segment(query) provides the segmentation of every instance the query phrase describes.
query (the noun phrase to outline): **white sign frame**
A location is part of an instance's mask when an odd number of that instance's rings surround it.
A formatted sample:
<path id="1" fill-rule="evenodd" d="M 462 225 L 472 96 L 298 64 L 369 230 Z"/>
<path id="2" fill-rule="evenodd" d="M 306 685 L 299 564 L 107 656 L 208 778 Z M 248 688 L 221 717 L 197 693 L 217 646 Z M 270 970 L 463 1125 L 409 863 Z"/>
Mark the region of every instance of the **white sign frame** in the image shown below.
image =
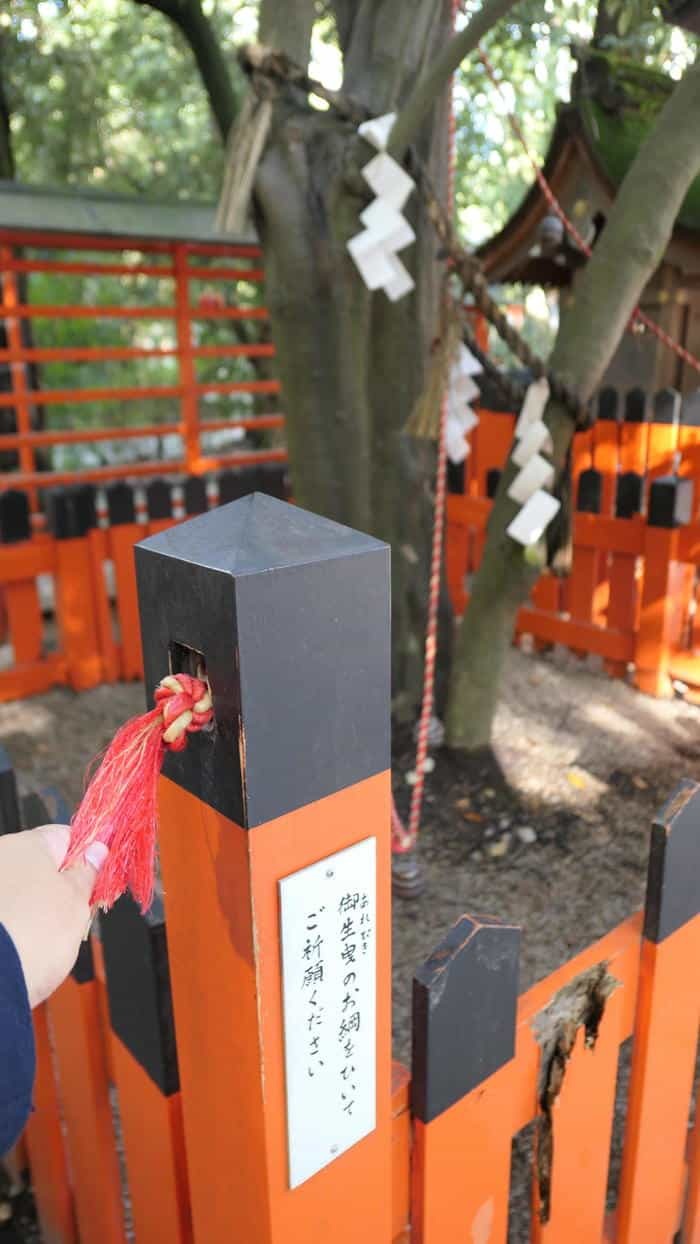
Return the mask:
<path id="1" fill-rule="evenodd" d="M 293 1190 L 376 1129 L 376 990 L 377 986 L 376 897 L 377 839 L 372 836 L 279 881 L 280 918 L 286 1082 L 289 1185 Z"/>

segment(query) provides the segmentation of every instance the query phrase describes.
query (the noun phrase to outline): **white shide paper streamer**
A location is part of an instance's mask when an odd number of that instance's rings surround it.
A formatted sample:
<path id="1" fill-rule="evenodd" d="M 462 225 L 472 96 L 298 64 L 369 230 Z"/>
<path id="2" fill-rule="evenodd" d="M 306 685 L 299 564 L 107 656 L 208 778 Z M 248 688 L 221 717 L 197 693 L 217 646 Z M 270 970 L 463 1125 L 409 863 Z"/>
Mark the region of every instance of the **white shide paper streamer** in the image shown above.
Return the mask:
<path id="1" fill-rule="evenodd" d="M 507 528 L 507 535 L 525 547 L 535 544 L 541 537 L 560 507 L 560 501 L 547 492 L 554 480 L 554 468 L 551 462 L 542 455 L 552 453 L 551 437 L 542 417 L 550 394 L 548 380 L 543 377 L 531 384 L 528 388 L 515 429 L 516 444 L 511 458 L 519 470 L 508 490 L 508 496 L 522 507 Z"/>
<path id="2" fill-rule="evenodd" d="M 446 446 L 449 459 L 455 464 L 462 463 L 471 451 L 465 436 L 478 424 L 478 418 L 469 403 L 479 396 L 479 387 L 473 377 L 482 371 L 481 365 L 461 341 L 450 369 L 447 398 L 448 404 L 446 432 Z"/>
<path id="3" fill-rule="evenodd" d="M 361 123 L 357 132 L 369 143 L 376 148 L 378 153 L 362 170 L 363 176 L 376 197 L 360 215 L 364 230 L 347 241 L 347 248 L 368 290 L 383 289 L 391 301 L 397 301 L 413 289 L 415 282 L 403 263 L 398 257 L 398 252 L 415 241 L 415 232 L 401 212 L 414 187 L 414 181 L 398 162 L 385 152 L 396 114 L 390 113 Z"/>

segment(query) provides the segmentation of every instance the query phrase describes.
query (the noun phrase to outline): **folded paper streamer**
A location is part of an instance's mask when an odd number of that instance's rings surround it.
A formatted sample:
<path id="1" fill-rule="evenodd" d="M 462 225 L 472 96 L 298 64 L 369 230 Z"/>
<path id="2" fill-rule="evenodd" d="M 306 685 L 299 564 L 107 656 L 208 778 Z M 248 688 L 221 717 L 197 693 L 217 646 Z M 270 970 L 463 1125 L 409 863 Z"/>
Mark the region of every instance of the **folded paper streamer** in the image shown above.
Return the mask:
<path id="1" fill-rule="evenodd" d="M 534 453 L 518 473 L 508 489 L 508 496 L 523 506 L 536 491 L 550 487 L 554 479 L 554 469 L 551 463 L 538 453 Z"/>
<path id="2" fill-rule="evenodd" d="M 522 507 L 507 528 L 507 535 L 527 548 L 537 542 L 560 507 L 560 501 L 546 491 L 554 483 L 554 466 L 544 455 L 552 453 L 552 439 L 542 418 L 550 393 L 548 380 L 543 377 L 529 385 L 515 429 L 515 446 L 511 454 L 512 460 L 519 470 L 508 489 L 508 496 Z"/>
<path id="3" fill-rule="evenodd" d="M 153 897 L 157 819 L 157 781 L 166 751 L 182 751 L 187 746 L 187 735 L 204 729 L 214 720 L 211 693 L 205 680 L 178 673 L 162 679 L 155 692 L 155 709 L 127 721 L 119 730 L 106 750 L 71 823 L 71 834 L 68 851 L 61 867 L 65 869 L 79 860 L 91 843 L 100 842 L 109 847 L 109 855 L 98 877 L 92 897 L 92 904 L 107 910 L 128 888 L 144 913 L 149 907 Z"/>
<path id="4" fill-rule="evenodd" d="M 378 154 L 363 168 L 362 175 L 376 196 L 359 217 L 365 229 L 348 241 L 347 248 L 368 290 L 383 289 L 391 301 L 397 301 L 414 288 L 414 280 L 396 253 L 415 241 L 415 231 L 400 212 L 414 187 L 413 178 L 385 151 L 395 118 L 395 112 L 361 123 L 357 132 L 377 149 Z"/>
<path id="5" fill-rule="evenodd" d="M 541 537 L 560 507 L 560 501 L 548 493 L 542 490 L 537 490 L 528 500 L 508 526 L 507 533 L 511 538 L 526 547 L 535 544 Z"/>
<path id="6" fill-rule="evenodd" d="M 449 375 L 446 438 L 447 453 L 451 462 L 458 464 L 464 461 L 470 452 L 470 447 L 466 437 L 478 423 L 478 418 L 469 403 L 479 396 L 479 387 L 473 377 L 482 371 L 481 364 L 461 341 L 455 353 Z"/>

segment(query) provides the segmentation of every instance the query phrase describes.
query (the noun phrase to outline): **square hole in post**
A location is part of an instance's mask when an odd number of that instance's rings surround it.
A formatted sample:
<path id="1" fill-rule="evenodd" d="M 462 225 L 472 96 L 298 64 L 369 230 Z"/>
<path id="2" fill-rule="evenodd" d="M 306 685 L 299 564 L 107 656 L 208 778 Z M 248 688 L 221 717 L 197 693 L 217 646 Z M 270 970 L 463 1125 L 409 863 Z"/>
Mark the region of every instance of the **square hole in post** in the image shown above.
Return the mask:
<path id="1" fill-rule="evenodd" d="M 172 640 L 169 646 L 169 658 L 170 674 L 178 674 L 182 673 L 208 681 L 207 676 L 206 662 L 203 654 L 196 649 Z"/>

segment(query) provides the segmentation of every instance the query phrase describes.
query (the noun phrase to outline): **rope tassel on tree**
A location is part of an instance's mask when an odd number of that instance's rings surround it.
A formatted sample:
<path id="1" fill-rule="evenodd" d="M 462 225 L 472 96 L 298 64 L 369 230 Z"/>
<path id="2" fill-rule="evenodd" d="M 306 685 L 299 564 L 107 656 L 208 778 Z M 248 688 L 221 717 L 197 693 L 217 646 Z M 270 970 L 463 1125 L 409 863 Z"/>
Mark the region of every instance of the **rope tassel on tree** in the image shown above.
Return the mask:
<path id="1" fill-rule="evenodd" d="M 212 696 L 205 680 L 185 674 L 175 674 L 162 679 L 155 692 L 155 708 L 126 722 L 119 730 L 106 750 L 72 821 L 70 844 L 61 869 L 68 868 L 82 856 L 91 843 L 100 842 L 109 849 L 109 855 L 99 875 L 92 897 L 92 904 L 108 910 L 128 888 L 144 913 L 149 907 L 153 898 L 157 820 L 157 780 L 167 751 L 183 751 L 187 744 L 187 735 L 205 729 L 213 720 Z"/>

